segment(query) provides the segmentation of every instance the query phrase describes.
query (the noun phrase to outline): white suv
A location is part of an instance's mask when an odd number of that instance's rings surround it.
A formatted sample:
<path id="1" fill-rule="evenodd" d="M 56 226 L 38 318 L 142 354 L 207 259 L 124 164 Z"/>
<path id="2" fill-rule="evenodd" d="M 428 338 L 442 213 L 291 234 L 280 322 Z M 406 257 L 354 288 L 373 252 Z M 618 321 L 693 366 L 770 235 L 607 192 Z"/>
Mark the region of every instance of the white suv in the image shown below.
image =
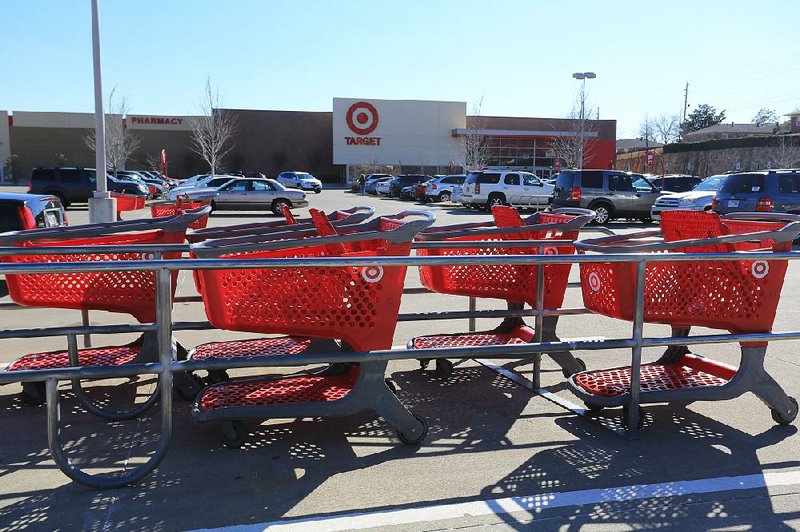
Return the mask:
<path id="1" fill-rule="evenodd" d="M 465 174 L 456 175 L 436 176 L 425 184 L 425 201 L 447 202 L 451 201 L 454 189 L 461 187 L 465 180 L 466 176 Z"/>
<path id="2" fill-rule="evenodd" d="M 470 173 L 462 186 L 461 202 L 468 207 L 476 208 L 489 207 L 496 205 L 510 205 L 525 208 L 546 209 L 550 203 L 554 186 L 545 183 L 533 173 L 511 170 L 485 170 Z"/>

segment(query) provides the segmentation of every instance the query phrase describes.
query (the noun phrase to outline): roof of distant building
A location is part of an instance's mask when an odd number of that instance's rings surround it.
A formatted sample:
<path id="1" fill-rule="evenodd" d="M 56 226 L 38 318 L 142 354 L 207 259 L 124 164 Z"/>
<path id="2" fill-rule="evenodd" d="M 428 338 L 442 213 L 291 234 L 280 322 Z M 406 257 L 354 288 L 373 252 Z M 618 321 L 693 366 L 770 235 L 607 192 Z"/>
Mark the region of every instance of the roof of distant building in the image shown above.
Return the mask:
<path id="1" fill-rule="evenodd" d="M 616 142 L 616 152 L 626 152 L 639 150 L 643 150 L 649 148 L 663 147 L 662 143 L 655 142 L 651 140 L 646 141 L 643 139 L 618 139 Z"/>
<path id="2" fill-rule="evenodd" d="M 686 136 L 693 135 L 698 135 L 718 133 L 755 134 L 760 134 L 769 135 L 773 134 L 775 127 L 775 123 L 769 123 L 758 125 L 751 123 L 722 123 L 685 134 Z"/>

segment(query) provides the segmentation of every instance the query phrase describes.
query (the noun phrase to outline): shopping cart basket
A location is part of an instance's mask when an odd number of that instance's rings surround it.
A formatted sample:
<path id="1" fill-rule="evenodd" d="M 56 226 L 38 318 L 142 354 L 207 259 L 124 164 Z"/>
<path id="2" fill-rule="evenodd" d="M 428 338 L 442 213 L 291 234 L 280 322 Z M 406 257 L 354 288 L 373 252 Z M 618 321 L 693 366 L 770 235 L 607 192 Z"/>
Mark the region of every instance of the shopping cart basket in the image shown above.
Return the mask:
<path id="1" fill-rule="evenodd" d="M 185 201 L 179 196 L 175 202 L 162 202 L 151 205 L 151 214 L 152 218 L 171 216 L 187 211 L 204 207 L 211 204 L 210 200 Z M 209 214 L 205 215 L 197 219 L 190 224 L 190 229 L 201 229 L 206 228 L 208 222 Z"/>
<path id="2" fill-rule="evenodd" d="M 279 336 L 224 342 L 210 342 L 199 345 L 188 353 L 188 358 L 193 360 L 236 359 L 264 356 L 293 355 L 301 353 L 328 353 L 340 349 L 340 345 L 334 340 L 301 336 Z M 250 224 L 239 226 L 240 230 L 226 231 L 226 234 L 257 234 L 259 239 L 274 239 L 337 235 L 335 227 L 355 223 L 353 219 L 360 222 L 375 211 L 371 208 L 358 207 L 345 211 L 338 211 L 326 216 L 323 212 L 310 208 L 311 218 L 307 220 L 296 221 L 288 210 L 284 212 L 287 223 L 268 222 L 263 224 Z M 209 370 L 205 382 L 211 384 L 228 380 L 228 376 L 226 370 Z M 195 280 L 198 292 L 203 293 L 201 272 L 195 271 Z M 209 231 L 203 235 L 217 234 Z M 331 372 L 332 368 L 328 368 L 325 372 Z"/>
<path id="3" fill-rule="evenodd" d="M 419 249 L 416 253 L 421 256 L 459 256 L 476 255 L 489 256 L 551 254 L 573 254 L 575 247 L 563 241 L 574 241 L 582 227 L 593 219 L 593 212 L 581 209 L 562 209 L 551 212 L 539 212 L 523 220 L 514 208 L 495 205 L 492 209 L 494 223 L 431 228 L 417 236 L 417 242 L 457 242 L 461 241 L 498 242 L 498 247 Z M 526 303 L 535 309 L 537 305 L 537 286 L 539 266 L 503 264 L 501 259 L 495 265 L 419 266 L 421 283 L 427 288 L 437 293 L 506 300 L 510 309 L 521 310 Z M 435 335 L 413 338 L 408 344 L 408 349 L 421 349 L 519 344 L 533 342 L 537 334 L 519 316 L 505 319 L 498 327 L 489 331 Z M 545 309 L 557 309 L 563 304 L 571 264 L 548 264 L 543 266 L 544 278 L 543 304 Z M 561 367 L 566 377 L 585 368 L 584 363 L 565 351 L 548 353 Z M 558 317 L 543 318 L 542 339 L 548 341 L 558 340 L 555 331 Z M 444 378 L 452 372 L 452 363 L 446 359 L 436 359 L 436 374 Z M 528 247 L 503 247 L 502 242 L 508 240 L 524 240 L 539 241 Z M 424 369 L 429 361 L 422 359 L 421 363 Z M 548 240 L 562 242 L 548 244 Z"/>
<path id="4" fill-rule="evenodd" d="M 156 318 L 155 273 L 146 271 L 113 271 L 41 274 L 8 274 L 6 278 L 11 299 L 21 305 L 38 307 L 105 311 L 129 314 L 141 323 L 155 322 Z M 11 232 L 0 234 L 0 247 L 44 247 L 131 246 L 132 251 L 121 253 L 86 253 L 1 256 L 0 261 L 8 263 L 49 263 L 148 260 L 156 258 L 153 254 L 134 251 L 135 245 L 184 244 L 187 227 L 201 216 L 207 215 L 209 207 L 170 217 Z M 122 346 L 84 349 L 77 352 L 78 366 L 103 366 L 127 363 L 157 361 L 156 333 L 147 332 L 135 342 Z M 7 371 L 71 367 L 69 351 L 58 351 L 25 355 L 8 366 Z M 23 400 L 30 404 L 42 404 L 45 399 L 43 382 L 23 383 Z M 164 254 L 164 258 L 180 258 L 180 252 Z M 172 290 L 174 295 L 178 271 L 172 275 Z M 176 391 L 187 389 L 176 379 Z M 190 389 L 185 395 L 196 393 L 197 385 Z"/>
<path id="5" fill-rule="evenodd" d="M 716 260 L 684 262 L 655 262 L 646 265 L 644 292 L 644 322 L 671 325 L 674 337 L 687 337 L 692 325 L 726 330 L 733 334 L 771 332 L 787 266 L 787 260 L 751 260 L 744 255 L 741 260 L 731 261 Z M 778 252 L 791 250 L 792 240 L 800 234 L 800 216 L 768 213 L 742 213 L 723 216 L 708 212 L 674 210 L 662 213 L 661 230 L 589 240 L 575 243 L 580 250 L 602 253 L 669 252 L 707 253 L 745 251 Z M 741 365 L 736 368 L 690 352 L 686 346 L 671 346 L 656 363 L 641 366 L 640 403 L 731 399 L 750 391 L 768 405 L 776 422 L 788 424 L 797 416 L 797 401 L 787 395 L 763 367 L 767 342 L 741 342 Z M 636 264 L 632 263 L 582 263 L 580 268 L 583 295 L 586 308 L 603 315 L 630 321 L 634 320 Z M 631 367 L 577 373 L 569 379 L 569 388 L 592 409 L 629 404 L 630 397 Z"/>
<path id="6" fill-rule="evenodd" d="M 117 219 L 121 221 L 121 213 L 125 211 L 129 211 L 141 209 L 145 207 L 145 202 L 146 198 L 142 196 L 111 192 L 110 196 L 116 199 L 116 209 Z"/>
<path id="7" fill-rule="evenodd" d="M 391 348 L 398 315 L 406 267 L 367 265 L 360 267 L 310 267 L 210 270 L 202 270 L 205 309 L 210 322 L 220 329 L 340 340 L 357 352 Z M 236 380 L 210 385 L 199 394 L 192 412 L 199 421 L 223 420 L 223 442 L 228 446 L 240 446 L 247 434 L 241 420 L 279 417 L 344 416 L 368 409 L 376 411 L 396 428 L 401 439 L 410 443 L 421 441 L 427 431 L 424 421 L 406 410 L 383 380 L 387 362 L 368 361 L 350 366 L 347 371 L 330 374 Z M 383 217 L 361 224 L 336 227 L 337 236 L 320 236 L 310 232 L 289 240 L 283 235 L 256 236 L 208 241 L 193 245 L 192 250 L 200 258 L 252 259 L 265 258 L 357 257 L 408 256 L 414 235 L 434 222 L 435 216 L 428 211 L 408 211 L 389 217 Z"/>

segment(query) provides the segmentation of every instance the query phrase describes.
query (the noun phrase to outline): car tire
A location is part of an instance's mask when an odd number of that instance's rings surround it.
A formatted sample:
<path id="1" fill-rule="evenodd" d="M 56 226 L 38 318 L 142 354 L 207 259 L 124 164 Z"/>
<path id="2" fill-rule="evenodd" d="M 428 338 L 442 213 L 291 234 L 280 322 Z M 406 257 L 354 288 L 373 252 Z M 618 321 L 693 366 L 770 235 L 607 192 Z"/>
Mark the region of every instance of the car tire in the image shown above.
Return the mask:
<path id="1" fill-rule="evenodd" d="M 444 191 L 439 194 L 438 198 L 438 202 L 447 202 L 451 201 L 451 196 L 450 192 Z"/>
<path id="2" fill-rule="evenodd" d="M 272 202 L 271 209 L 273 213 L 279 216 L 283 214 L 280 205 L 284 204 L 291 208 L 292 206 L 291 202 L 286 199 L 280 198 L 276 199 Z"/>
<path id="3" fill-rule="evenodd" d="M 210 201 L 211 212 L 217 211 L 218 210 L 218 206 L 216 202 L 213 200 Z"/>
<path id="4" fill-rule="evenodd" d="M 492 206 L 502 206 L 506 205 L 506 200 L 504 195 L 499 193 L 493 193 L 489 195 L 486 204 L 486 211 L 491 211 Z"/>
<path id="5" fill-rule="evenodd" d="M 318 190 L 314 190 L 315 194 L 319 194 L 323 191 L 320 189 L 316 189 Z"/>
<path id="6" fill-rule="evenodd" d="M 596 214 L 594 221 L 595 224 L 600 225 L 606 225 L 612 218 L 613 208 L 607 203 L 603 202 L 599 202 L 589 206 L 589 210 L 594 210 Z"/>

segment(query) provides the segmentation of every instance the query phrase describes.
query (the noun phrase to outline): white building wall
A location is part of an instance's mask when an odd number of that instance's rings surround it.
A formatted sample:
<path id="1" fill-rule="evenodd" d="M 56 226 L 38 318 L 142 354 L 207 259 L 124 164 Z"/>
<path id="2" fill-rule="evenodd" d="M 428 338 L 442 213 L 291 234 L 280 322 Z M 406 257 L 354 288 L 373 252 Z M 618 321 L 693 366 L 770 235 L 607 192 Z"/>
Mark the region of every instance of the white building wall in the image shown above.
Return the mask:
<path id="1" fill-rule="evenodd" d="M 333 98 L 333 163 L 350 165 L 371 163 L 384 164 L 421 165 L 446 166 L 452 162 L 458 163 L 463 157 L 463 146 L 453 138 L 452 130 L 466 128 L 466 102 L 451 102 Z M 373 114 L 377 114 L 377 125 L 370 131 L 375 119 Z M 351 116 L 348 124 L 348 111 Z"/>

